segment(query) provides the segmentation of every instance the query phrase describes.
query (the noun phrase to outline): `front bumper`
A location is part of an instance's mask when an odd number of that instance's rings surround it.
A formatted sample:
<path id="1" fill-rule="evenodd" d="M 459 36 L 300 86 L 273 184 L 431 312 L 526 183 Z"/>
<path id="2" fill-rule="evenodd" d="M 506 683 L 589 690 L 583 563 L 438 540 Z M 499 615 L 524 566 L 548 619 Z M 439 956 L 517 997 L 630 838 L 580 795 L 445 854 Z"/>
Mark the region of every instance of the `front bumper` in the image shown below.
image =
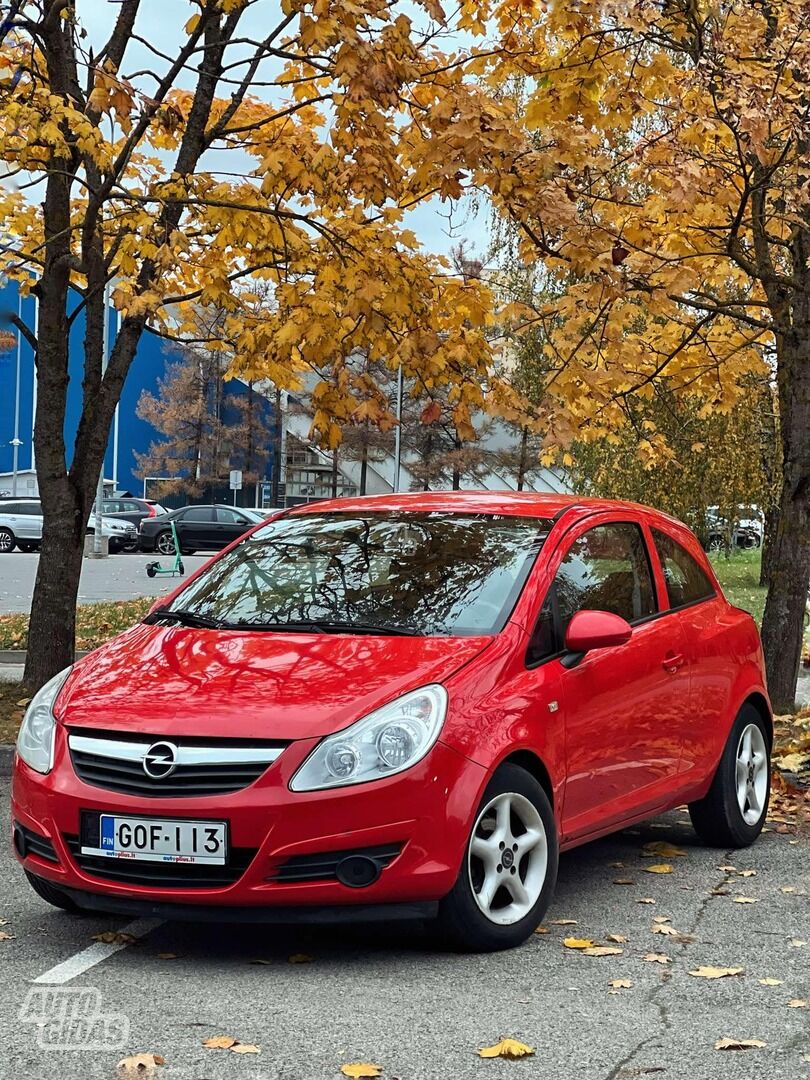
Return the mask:
<path id="1" fill-rule="evenodd" d="M 87 784 L 77 777 L 70 759 L 65 728 L 58 726 L 54 769 L 43 777 L 15 758 L 12 788 L 12 821 L 44 840 L 17 857 L 29 872 L 69 892 L 82 907 L 190 917 L 208 907 L 218 909 L 215 918 L 241 917 L 240 909 L 256 909 L 254 918 L 290 921 L 290 911 L 310 908 L 312 921 L 324 919 L 328 907 L 361 907 L 371 905 L 393 905 L 388 918 L 401 918 L 398 905 L 429 905 L 448 893 L 457 878 L 474 813 L 488 778 L 485 769 L 439 742 L 417 766 L 390 779 L 329 791 L 293 793 L 288 783 L 318 740 L 294 741 L 254 784 L 230 794 L 190 798 L 157 798 L 127 795 Z M 159 883 L 141 884 L 94 875 L 97 865 L 78 853 L 81 811 L 117 812 L 122 815 L 227 820 L 230 857 L 235 862 L 232 880 L 212 887 L 162 878 Z M 334 877 L 307 880 L 301 866 L 330 864 L 329 853 L 394 850 L 372 883 L 362 887 L 343 884 Z M 429 909 L 420 906 L 414 910 L 423 918 Z"/>

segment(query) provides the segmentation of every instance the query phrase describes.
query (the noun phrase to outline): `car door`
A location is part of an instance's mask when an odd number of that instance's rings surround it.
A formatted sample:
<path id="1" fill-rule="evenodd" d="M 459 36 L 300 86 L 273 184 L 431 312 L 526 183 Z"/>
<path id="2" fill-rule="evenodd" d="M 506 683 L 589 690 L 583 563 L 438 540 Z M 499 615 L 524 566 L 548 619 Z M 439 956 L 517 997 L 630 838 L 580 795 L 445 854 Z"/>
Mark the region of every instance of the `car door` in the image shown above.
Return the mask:
<path id="1" fill-rule="evenodd" d="M 222 547 L 226 546 L 245 532 L 255 524 L 247 516 L 232 508 L 219 506 L 216 510 L 218 546 Z"/>
<path id="2" fill-rule="evenodd" d="M 560 689 L 565 717 L 566 769 L 562 814 L 564 837 L 585 837 L 662 803 L 679 768 L 683 723 L 689 711 L 689 674 L 685 660 L 686 642 L 677 618 L 662 618 L 647 536 L 640 520 L 626 518 L 579 524 L 566 537 L 554 556 L 559 562 L 543 609 L 552 614 L 561 670 Z M 578 658 L 564 652 L 564 636 L 568 623 L 578 610 L 604 610 L 624 617 L 634 628 L 630 640 L 622 646 L 594 650 Z"/>
<path id="3" fill-rule="evenodd" d="M 215 526 L 214 507 L 206 505 L 188 507 L 175 519 L 180 539 L 181 547 L 193 550 L 217 548 Z"/>

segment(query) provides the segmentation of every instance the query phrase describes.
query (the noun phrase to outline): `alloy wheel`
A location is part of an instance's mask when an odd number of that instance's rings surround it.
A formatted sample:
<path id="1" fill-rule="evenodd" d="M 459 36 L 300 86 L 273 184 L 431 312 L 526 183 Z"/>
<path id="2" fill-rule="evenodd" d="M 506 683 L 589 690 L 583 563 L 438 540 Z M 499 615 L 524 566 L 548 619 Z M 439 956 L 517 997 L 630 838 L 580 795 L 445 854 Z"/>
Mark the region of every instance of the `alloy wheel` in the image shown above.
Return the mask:
<path id="1" fill-rule="evenodd" d="M 513 925 L 526 916 L 538 901 L 546 878 L 548 863 L 548 841 L 542 818 L 533 803 L 523 795 L 516 793 L 504 793 L 494 797 L 481 811 L 474 827 L 468 855 L 468 872 L 470 885 L 478 907 L 489 920 L 499 925 Z"/>
<path id="2" fill-rule="evenodd" d="M 738 805 L 744 821 L 750 826 L 757 825 L 762 815 L 768 790 L 768 754 L 763 733 L 757 724 L 748 724 L 741 733 L 736 755 L 736 789 Z"/>
<path id="3" fill-rule="evenodd" d="M 162 554 L 167 555 L 171 555 L 175 554 L 175 548 L 172 536 L 170 532 L 164 532 L 158 537 L 156 546 L 158 551 Z"/>
<path id="4" fill-rule="evenodd" d="M 7 553 L 13 551 L 15 545 L 15 541 L 12 533 L 7 530 L 0 530 L 0 552 Z"/>

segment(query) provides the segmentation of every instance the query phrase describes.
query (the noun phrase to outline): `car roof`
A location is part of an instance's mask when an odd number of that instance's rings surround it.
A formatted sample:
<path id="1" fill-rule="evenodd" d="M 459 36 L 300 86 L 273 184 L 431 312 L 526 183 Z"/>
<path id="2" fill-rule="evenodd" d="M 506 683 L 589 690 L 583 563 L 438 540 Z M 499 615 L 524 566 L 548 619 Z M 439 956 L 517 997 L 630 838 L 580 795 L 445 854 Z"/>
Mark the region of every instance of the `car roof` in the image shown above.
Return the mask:
<path id="1" fill-rule="evenodd" d="M 651 509 L 638 503 L 568 494 L 465 490 L 398 493 L 333 499 L 300 505 L 290 509 L 290 513 L 325 512 L 393 511 L 446 511 L 464 513 L 478 513 L 525 517 L 557 518 L 567 511 L 576 509 L 591 513 L 599 511 L 647 511 Z"/>

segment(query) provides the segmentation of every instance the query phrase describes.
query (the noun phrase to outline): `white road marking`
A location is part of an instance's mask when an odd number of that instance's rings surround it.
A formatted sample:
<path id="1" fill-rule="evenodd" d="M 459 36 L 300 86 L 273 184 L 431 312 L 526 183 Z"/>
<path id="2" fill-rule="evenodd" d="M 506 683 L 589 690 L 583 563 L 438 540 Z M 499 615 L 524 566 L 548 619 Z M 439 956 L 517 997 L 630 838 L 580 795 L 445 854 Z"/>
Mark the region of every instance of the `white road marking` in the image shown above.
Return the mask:
<path id="1" fill-rule="evenodd" d="M 95 942 L 91 945 L 50 969 L 33 980 L 34 984 L 64 985 L 127 946 L 130 942 L 114 943 Z M 116 931 L 137 938 L 143 937 L 162 924 L 163 920 L 157 919 L 138 919 Z"/>

